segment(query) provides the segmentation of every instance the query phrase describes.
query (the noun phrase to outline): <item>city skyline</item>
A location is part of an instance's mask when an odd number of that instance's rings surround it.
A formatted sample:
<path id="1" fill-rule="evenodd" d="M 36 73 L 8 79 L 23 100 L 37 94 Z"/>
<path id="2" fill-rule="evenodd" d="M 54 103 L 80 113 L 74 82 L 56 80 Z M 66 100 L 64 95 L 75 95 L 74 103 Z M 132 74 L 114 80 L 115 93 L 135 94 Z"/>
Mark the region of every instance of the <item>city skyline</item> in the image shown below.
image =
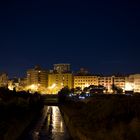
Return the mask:
<path id="1" fill-rule="evenodd" d="M 42 94 L 47 94 L 45 93 L 52 94 L 57 94 L 62 88 L 67 87 L 70 89 L 79 89 L 79 88 L 83 90 L 88 87 L 92 86 L 95 87 L 104 88 L 104 93 L 108 94 L 113 93 L 113 89 L 117 89 L 119 93 L 125 94 L 125 92 L 130 91 L 137 93 L 140 93 L 140 72 L 139 74 L 119 75 L 113 75 L 115 74 L 109 75 L 96 75 L 91 73 L 86 69 L 82 68 L 78 71 L 74 73 L 71 71 L 71 67 L 70 64 L 65 64 L 60 63 L 62 64 L 56 64 L 52 65 L 54 66 L 52 70 L 48 71 L 44 69 L 43 70 L 40 66 L 36 66 L 33 68 L 31 68 L 26 71 L 26 75 L 24 78 L 20 78 L 8 79 L 8 76 L 4 73 L 0 75 L 0 83 L 1 87 L 7 87 L 8 85 L 8 89 L 12 90 L 16 89 L 16 91 L 29 91 L 33 93 L 36 91 Z"/>
<path id="2" fill-rule="evenodd" d="M 47 1 L 43 0 L 39 2 L 35 0 L 33 1 L 30 0 L 12 1 L 7 0 L 0 3 L 0 43 L 1 50 L 0 61 L 0 70 L 8 72 L 12 76 L 23 76 L 25 70 L 37 64 L 39 64 L 46 68 L 50 68 L 52 64 L 62 62 L 67 62 L 72 64 L 74 70 L 77 70 L 81 67 L 87 67 L 90 71 L 108 74 L 115 73 L 140 73 L 140 62 L 139 64 L 140 56 L 139 54 L 140 50 L 139 34 L 140 28 L 140 8 L 139 10 L 140 3 L 133 2 L 129 3 L 127 0 L 112 2 L 110 0 L 104 1 L 103 0 L 99 1 L 97 0 L 93 1 L 89 0 L 85 1 Z"/>
<path id="3" fill-rule="evenodd" d="M 29 70 L 37 66 L 38 68 L 38 66 L 43 70 L 45 70 L 49 72 L 54 69 L 54 65 L 57 64 L 55 65 L 60 64 L 69 64 L 71 69 L 71 71 L 70 72 L 74 74 L 76 74 L 81 70 L 79 69 L 84 69 L 88 71 L 89 73 L 89 74 L 93 75 L 108 76 L 117 75 L 115 76 L 119 75 L 117 76 L 121 75 L 123 76 L 133 74 L 139 74 L 140 72 L 140 71 L 138 72 L 131 71 L 129 72 L 117 72 L 119 71 L 112 72 L 110 71 L 109 73 L 101 71 L 100 70 L 95 72 L 96 71 L 91 71 L 93 70 L 89 69 L 89 67 L 83 67 L 85 66 L 81 67 L 77 66 L 77 69 L 76 66 L 74 69 L 72 65 L 73 64 L 67 63 L 56 63 L 54 64 L 50 64 L 50 67 L 46 66 L 46 68 L 44 64 L 44 66 L 37 64 L 38 65 L 33 65 L 32 63 L 31 67 L 26 67 L 24 70 L 20 71 L 16 71 L 16 73 L 13 73 L 9 70 L 5 71 L 7 70 L 0 70 L 1 75 L 2 73 L 6 73 L 7 74 L 9 78 L 21 78 L 26 77 L 27 71 L 28 70 Z"/>
<path id="4" fill-rule="evenodd" d="M 114 1 L 110 0 L 2 0 L 0 3 L 0 115 L 0 140 L 53 140 L 115 140 L 140 140 L 140 1 L 118 0 Z"/>

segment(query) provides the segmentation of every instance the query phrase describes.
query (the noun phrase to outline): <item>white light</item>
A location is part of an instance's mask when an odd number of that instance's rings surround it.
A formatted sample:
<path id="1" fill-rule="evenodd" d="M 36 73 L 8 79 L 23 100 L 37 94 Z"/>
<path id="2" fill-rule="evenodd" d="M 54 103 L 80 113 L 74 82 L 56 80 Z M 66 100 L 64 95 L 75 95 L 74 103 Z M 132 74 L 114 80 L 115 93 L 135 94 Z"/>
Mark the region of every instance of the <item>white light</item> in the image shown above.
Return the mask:
<path id="1" fill-rule="evenodd" d="M 85 85 L 85 87 L 89 87 L 90 86 L 87 82 Z"/>
<path id="2" fill-rule="evenodd" d="M 25 87 L 28 89 L 26 90 L 37 91 L 38 89 L 38 85 L 33 84 L 32 85 Z"/>
<path id="3" fill-rule="evenodd" d="M 14 88 L 14 86 L 10 85 L 8 87 L 9 90 L 13 90 Z"/>
<path id="4" fill-rule="evenodd" d="M 79 96 L 79 99 L 85 99 L 85 97 L 81 96 Z"/>
<path id="5" fill-rule="evenodd" d="M 56 86 L 55 82 L 51 87 L 52 89 L 56 87 Z"/>
<path id="6" fill-rule="evenodd" d="M 129 82 L 125 84 L 125 91 L 133 91 L 134 89 L 134 84 L 133 83 L 129 83 Z"/>

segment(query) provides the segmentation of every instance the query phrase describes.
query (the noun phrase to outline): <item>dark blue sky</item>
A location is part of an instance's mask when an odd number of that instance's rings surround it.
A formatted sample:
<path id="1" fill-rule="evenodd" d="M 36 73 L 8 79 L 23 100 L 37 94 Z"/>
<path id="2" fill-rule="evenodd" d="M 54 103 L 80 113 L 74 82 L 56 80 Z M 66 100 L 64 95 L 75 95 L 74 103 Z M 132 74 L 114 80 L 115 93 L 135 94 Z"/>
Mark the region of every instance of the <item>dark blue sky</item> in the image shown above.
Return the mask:
<path id="1" fill-rule="evenodd" d="M 0 71 L 7 71 L 12 76 L 19 76 L 24 75 L 27 69 L 32 67 L 36 64 L 39 64 L 45 68 L 51 68 L 54 63 L 71 63 L 74 70 L 76 70 L 80 67 L 86 67 L 96 73 L 103 73 L 107 74 L 119 72 L 120 73 L 127 73 L 140 72 L 140 3 L 121 0 L 112 1 L 106 0 L 40 0 L 5 0 L 0 3 Z"/>

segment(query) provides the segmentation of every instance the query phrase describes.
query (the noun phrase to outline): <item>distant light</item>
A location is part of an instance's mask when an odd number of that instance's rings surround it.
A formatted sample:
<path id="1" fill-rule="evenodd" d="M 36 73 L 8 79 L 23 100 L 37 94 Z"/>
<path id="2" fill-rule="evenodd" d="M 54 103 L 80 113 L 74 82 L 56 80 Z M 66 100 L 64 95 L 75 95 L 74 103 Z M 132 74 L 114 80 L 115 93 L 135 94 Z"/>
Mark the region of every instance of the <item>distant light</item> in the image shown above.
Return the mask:
<path id="1" fill-rule="evenodd" d="M 125 91 L 133 91 L 134 89 L 134 84 L 129 82 L 128 81 L 125 85 Z"/>
<path id="2" fill-rule="evenodd" d="M 85 87 L 89 87 L 90 86 L 87 82 L 85 85 Z"/>
<path id="3" fill-rule="evenodd" d="M 14 86 L 10 85 L 8 87 L 9 90 L 14 90 Z"/>
<path id="4" fill-rule="evenodd" d="M 26 88 L 30 90 L 32 91 L 33 91 L 33 92 L 38 90 L 38 85 L 34 84 L 31 85 Z"/>
<path id="5" fill-rule="evenodd" d="M 83 96 L 79 96 L 79 99 L 85 99 L 85 97 Z"/>
<path id="6" fill-rule="evenodd" d="M 69 97 L 72 97 L 72 94 L 69 94 Z"/>
<path id="7" fill-rule="evenodd" d="M 90 97 L 90 94 L 88 93 L 86 93 L 86 97 Z"/>
<path id="8" fill-rule="evenodd" d="M 50 88 L 50 89 L 54 89 L 56 86 L 55 82 Z"/>

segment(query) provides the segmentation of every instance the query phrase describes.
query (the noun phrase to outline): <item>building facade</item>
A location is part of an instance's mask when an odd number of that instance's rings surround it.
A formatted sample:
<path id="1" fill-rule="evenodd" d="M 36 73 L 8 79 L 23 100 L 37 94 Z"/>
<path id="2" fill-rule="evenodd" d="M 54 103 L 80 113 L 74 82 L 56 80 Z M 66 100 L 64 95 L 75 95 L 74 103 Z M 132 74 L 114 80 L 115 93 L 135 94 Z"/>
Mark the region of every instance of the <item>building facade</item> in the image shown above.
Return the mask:
<path id="1" fill-rule="evenodd" d="M 14 90 L 15 89 L 17 91 L 19 91 L 19 86 L 20 86 L 19 82 L 19 78 L 15 77 L 11 79 L 9 79 L 8 83 L 8 87 L 10 90 Z"/>
<path id="2" fill-rule="evenodd" d="M 122 89 L 124 92 L 125 88 L 125 81 L 127 79 L 123 76 L 101 76 L 98 78 L 98 82 L 100 86 L 101 85 L 104 86 L 107 90 L 107 92 L 112 93 L 113 92 L 112 89 L 112 85 L 118 86 L 117 87 Z"/>
<path id="3" fill-rule="evenodd" d="M 5 73 L 0 73 L 0 87 L 7 87 L 8 85 L 8 75 Z"/>
<path id="4" fill-rule="evenodd" d="M 140 74 L 134 74 L 130 75 L 127 77 L 126 78 L 125 90 L 128 91 L 132 91 L 136 93 L 140 93 Z"/>
<path id="5" fill-rule="evenodd" d="M 69 73 L 70 71 L 70 64 L 54 64 L 54 72 L 59 73 Z"/>
<path id="6" fill-rule="evenodd" d="M 113 76 L 101 76 L 99 77 L 98 78 L 98 85 L 104 86 L 106 89 L 108 93 L 112 93 L 113 91 L 112 90 L 113 80 Z"/>
<path id="7" fill-rule="evenodd" d="M 62 88 L 67 86 L 67 87 L 71 89 L 72 87 L 73 89 L 73 75 L 70 73 L 50 73 L 48 76 L 48 88 L 50 91 L 50 93 L 55 94 L 59 92 Z"/>
<path id="8" fill-rule="evenodd" d="M 126 77 L 124 76 L 114 76 L 113 79 L 114 79 L 113 84 L 120 88 L 124 91 L 125 91 L 125 83 Z"/>
<path id="9" fill-rule="evenodd" d="M 71 89 L 72 87 L 73 89 L 73 74 L 71 73 L 70 64 L 54 64 L 54 70 L 51 71 L 48 75 L 48 89 L 49 93 L 55 94 L 59 92 L 62 88 L 67 86 L 67 87 Z"/>
<path id="10" fill-rule="evenodd" d="M 27 86 L 36 85 L 34 86 L 39 86 L 45 88 L 47 88 L 48 84 L 48 75 L 47 71 L 42 69 L 38 66 L 34 66 L 36 67 L 33 69 L 28 70 L 27 73 Z"/>
<path id="11" fill-rule="evenodd" d="M 88 75 L 75 75 L 74 78 L 74 88 L 79 87 L 82 89 L 84 89 L 84 88 L 89 86 L 92 85 L 98 85 L 98 76 Z"/>

